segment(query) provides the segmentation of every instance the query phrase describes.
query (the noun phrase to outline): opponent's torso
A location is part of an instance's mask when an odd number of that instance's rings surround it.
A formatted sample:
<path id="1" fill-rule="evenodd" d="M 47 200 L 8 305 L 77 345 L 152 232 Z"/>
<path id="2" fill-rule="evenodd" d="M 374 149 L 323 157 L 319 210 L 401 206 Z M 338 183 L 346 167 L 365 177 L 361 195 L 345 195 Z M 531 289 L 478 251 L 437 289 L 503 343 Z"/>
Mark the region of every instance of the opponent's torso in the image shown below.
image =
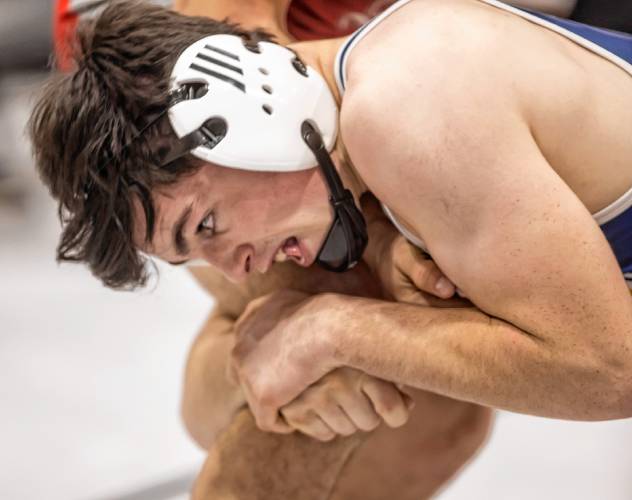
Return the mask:
<path id="1" fill-rule="evenodd" d="M 380 51 L 380 45 L 401 43 L 402 50 L 413 50 L 420 30 L 431 30 L 436 28 L 423 20 L 433 15 L 432 4 L 441 9 L 450 3 L 455 15 L 467 17 L 474 27 L 472 34 L 473 40 L 485 29 L 494 30 L 494 36 L 503 41 L 498 53 L 510 54 L 512 67 L 506 68 L 515 76 L 517 89 L 527 111 L 530 128 L 548 162 L 596 217 L 613 248 L 623 271 L 632 277 L 632 207 L 632 144 L 632 58 L 632 37 L 576 25 L 562 26 L 565 22 L 521 11 L 492 0 L 468 1 L 464 0 L 422 1 L 406 0 L 396 4 L 382 16 L 352 36 L 340 51 L 336 75 L 342 87 L 346 69 L 368 54 Z M 360 63 L 358 73 L 350 69 L 352 80 L 365 78 L 367 65 Z M 411 71 L 411 78 L 423 77 L 420 71 Z M 415 241 L 415 236 L 408 232 L 407 237 Z M 453 68 L 456 76 L 459 68 Z"/>

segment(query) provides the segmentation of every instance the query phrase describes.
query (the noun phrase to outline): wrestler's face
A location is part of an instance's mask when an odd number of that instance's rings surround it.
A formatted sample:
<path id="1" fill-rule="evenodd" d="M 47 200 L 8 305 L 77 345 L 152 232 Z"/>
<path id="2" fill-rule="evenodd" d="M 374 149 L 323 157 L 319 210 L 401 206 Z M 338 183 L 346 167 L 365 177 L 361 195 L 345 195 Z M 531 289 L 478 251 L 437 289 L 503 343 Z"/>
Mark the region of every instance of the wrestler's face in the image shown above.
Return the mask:
<path id="1" fill-rule="evenodd" d="M 289 173 L 254 172 L 220 167 L 215 165 L 206 164 L 193 175 L 185 176 L 173 185 L 156 188 L 153 193 L 156 212 L 154 236 L 150 245 L 144 241 L 145 219 L 140 203 L 136 203 L 134 218 L 134 242 L 139 249 L 163 260 L 177 264 L 200 259 L 217 268 L 234 281 L 241 281 L 251 272 L 265 273 L 275 261 L 288 258 L 303 266 L 310 266 L 314 261 L 333 219 L 328 199 L 328 193 L 317 168 Z"/>

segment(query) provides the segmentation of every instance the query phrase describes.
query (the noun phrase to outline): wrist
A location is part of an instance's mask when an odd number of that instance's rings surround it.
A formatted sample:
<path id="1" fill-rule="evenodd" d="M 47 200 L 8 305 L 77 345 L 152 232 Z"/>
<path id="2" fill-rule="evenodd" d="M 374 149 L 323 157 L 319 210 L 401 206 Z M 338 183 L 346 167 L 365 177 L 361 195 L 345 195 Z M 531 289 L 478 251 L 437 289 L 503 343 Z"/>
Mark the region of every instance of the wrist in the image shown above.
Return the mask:
<path id="1" fill-rule="evenodd" d="M 316 308 L 317 312 L 312 321 L 314 335 L 317 336 L 322 355 L 331 370 L 348 365 L 348 359 L 349 346 L 353 345 L 352 338 L 360 324 L 360 320 L 357 316 L 358 311 L 353 308 L 358 299 L 352 296 L 340 294 L 327 293 L 316 296 Z"/>

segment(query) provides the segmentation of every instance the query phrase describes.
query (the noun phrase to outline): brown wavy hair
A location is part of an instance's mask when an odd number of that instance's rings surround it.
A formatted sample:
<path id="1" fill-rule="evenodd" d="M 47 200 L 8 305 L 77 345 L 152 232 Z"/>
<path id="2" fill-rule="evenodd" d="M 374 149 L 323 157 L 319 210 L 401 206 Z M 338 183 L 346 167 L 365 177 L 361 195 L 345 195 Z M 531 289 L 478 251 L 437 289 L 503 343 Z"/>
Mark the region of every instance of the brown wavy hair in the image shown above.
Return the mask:
<path id="1" fill-rule="evenodd" d="M 169 184 L 199 169 L 201 162 L 188 155 L 160 168 L 153 159 L 147 144 L 158 137 L 145 137 L 143 141 L 133 140 L 152 118 L 167 108 L 170 73 L 179 55 L 185 48 L 203 37 L 215 34 L 239 35 L 249 42 L 272 39 L 264 31 L 245 31 L 236 24 L 202 17 L 183 16 L 167 9 L 137 1 L 117 1 L 109 4 L 98 18 L 79 24 L 73 53 L 74 68 L 69 74 L 54 73 L 45 84 L 33 110 L 28 126 L 38 173 L 57 202 L 62 231 L 57 251 L 57 261 L 85 262 L 96 277 L 109 287 L 120 289 L 132 289 L 145 284 L 148 278 L 147 261 L 133 245 L 132 199 L 136 195 L 144 209 L 146 220 L 146 241 L 150 242 L 153 236 L 155 213 L 151 192 L 157 186 Z"/>

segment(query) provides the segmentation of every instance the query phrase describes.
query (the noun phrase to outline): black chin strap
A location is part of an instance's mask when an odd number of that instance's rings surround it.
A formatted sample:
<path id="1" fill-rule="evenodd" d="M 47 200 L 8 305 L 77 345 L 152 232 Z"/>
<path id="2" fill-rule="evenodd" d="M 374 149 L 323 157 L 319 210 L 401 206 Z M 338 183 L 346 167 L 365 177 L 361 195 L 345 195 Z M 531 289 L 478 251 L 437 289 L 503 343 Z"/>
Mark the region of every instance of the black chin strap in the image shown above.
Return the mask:
<path id="1" fill-rule="evenodd" d="M 320 134 L 310 122 L 304 121 L 301 127 L 302 136 L 307 145 L 315 156 L 319 164 L 322 173 L 329 188 L 330 194 L 334 202 L 341 201 L 345 197 L 345 190 L 341 180 L 328 152 L 324 145 Z"/>
<path id="2" fill-rule="evenodd" d="M 351 192 L 345 188 L 329 154 L 323 143 L 321 135 L 309 121 L 303 121 L 301 128 L 302 136 L 305 142 L 316 158 L 330 194 L 329 200 L 334 212 L 334 219 L 328 235 L 317 257 L 317 262 L 326 269 L 337 272 L 343 272 L 352 268 L 360 260 L 368 242 L 368 237 L 365 219 L 356 205 Z M 344 253 L 346 257 L 341 263 L 332 264 L 325 259 L 323 255 L 340 254 L 329 247 L 334 247 Z M 329 238 L 337 227 L 341 230 L 336 232 L 340 237 Z"/>

